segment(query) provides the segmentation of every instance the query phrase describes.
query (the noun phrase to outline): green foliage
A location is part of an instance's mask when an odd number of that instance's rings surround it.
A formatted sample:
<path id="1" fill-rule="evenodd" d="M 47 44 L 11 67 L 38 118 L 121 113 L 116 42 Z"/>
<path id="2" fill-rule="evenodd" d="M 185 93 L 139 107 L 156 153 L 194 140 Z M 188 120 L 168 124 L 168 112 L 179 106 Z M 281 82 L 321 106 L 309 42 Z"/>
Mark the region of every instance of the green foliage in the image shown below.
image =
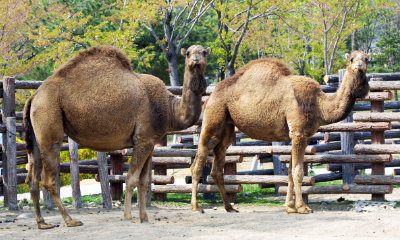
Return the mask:
<path id="1" fill-rule="evenodd" d="M 389 69 L 391 69 L 394 71 L 400 71 L 400 54 L 399 56 L 400 48 L 400 30 L 394 28 L 384 32 L 379 41 L 376 45 L 378 47 L 376 56 L 374 54 L 374 61 L 380 66 L 385 66 Z"/>

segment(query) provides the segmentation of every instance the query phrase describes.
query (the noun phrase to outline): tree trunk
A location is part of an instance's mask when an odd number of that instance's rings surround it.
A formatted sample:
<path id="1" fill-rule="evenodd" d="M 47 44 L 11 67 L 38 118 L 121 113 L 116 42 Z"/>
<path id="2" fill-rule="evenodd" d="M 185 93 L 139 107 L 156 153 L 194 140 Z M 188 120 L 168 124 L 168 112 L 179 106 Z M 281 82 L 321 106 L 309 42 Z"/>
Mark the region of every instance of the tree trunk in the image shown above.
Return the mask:
<path id="1" fill-rule="evenodd" d="M 178 73 L 177 59 L 177 55 L 174 50 L 175 49 L 170 49 L 168 55 L 170 56 L 167 58 L 168 62 L 169 70 L 170 82 L 171 86 L 180 86 L 179 78 Z"/>
<path id="2" fill-rule="evenodd" d="M 235 72 L 234 64 L 230 64 L 230 61 L 226 63 L 225 66 L 225 78 L 227 78 L 232 76 L 236 73 Z"/>
<path id="3" fill-rule="evenodd" d="M 355 29 L 352 34 L 352 51 L 356 51 L 357 49 L 357 29 Z"/>

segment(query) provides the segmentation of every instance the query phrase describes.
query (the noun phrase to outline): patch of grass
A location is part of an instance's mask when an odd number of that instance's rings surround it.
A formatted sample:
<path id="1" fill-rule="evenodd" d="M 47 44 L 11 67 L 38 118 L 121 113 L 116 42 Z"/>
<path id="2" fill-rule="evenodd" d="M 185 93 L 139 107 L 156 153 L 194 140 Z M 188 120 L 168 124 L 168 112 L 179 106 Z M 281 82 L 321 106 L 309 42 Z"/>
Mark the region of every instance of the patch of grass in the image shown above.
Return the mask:
<path id="1" fill-rule="evenodd" d="M 343 180 L 333 180 L 335 181 L 323 182 L 315 183 L 315 185 L 343 185 Z"/>

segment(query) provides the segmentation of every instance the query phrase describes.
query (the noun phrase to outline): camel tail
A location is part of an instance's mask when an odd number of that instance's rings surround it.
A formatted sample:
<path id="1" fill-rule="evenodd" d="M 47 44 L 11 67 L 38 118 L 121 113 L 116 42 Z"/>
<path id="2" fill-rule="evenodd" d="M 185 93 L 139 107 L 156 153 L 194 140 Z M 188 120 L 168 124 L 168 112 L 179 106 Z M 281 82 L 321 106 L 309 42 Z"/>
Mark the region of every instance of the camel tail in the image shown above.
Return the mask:
<path id="1" fill-rule="evenodd" d="M 33 128 L 31 122 L 30 115 L 32 100 L 33 100 L 35 95 L 32 95 L 27 101 L 24 108 L 23 117 L 23 124 L 25 135 L 25 139 L 27 152 L 28 154 L 32 153 L 34 148 L 35 136 Z"/>

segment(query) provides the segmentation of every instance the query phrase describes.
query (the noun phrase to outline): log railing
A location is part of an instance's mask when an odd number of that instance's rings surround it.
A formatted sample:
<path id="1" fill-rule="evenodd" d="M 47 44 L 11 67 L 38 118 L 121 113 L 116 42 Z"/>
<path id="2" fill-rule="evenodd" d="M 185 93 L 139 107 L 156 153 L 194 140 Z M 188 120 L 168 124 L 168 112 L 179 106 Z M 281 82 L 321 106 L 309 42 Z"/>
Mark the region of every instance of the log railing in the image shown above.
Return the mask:
<path id="1" fill-rule="evenodd" d="M 343 170 L 342 164 L 354 164 L 354 173 L 350 169 L 350 174 L 356 175 L 355 184 L 369 184 L 364 186 L 352 185 L 334 186 L 330 187 L 312 186 L 314 182 L 326 181 L 344 178 L 344 172 L 336 172 L 309 177 L 305 177 L 306 180 L 313 179 L 311 184 L 304 182 L 304 185 L 312 185 L 308 188 L 304 188 L 304 194 L 333 192 L 352 193 L 369 193 L 379 196 L 391 192 L 390 187 L 384 185 L 398 184 L 398 177 L 388 178 L 382 175 L 366 176 L 358 175 L 357 170 L 379 166 L 380 171 L 386 166 L 400 166 L 397 161 L 393 161 L 390 154 L 399 153 L 400 149 L 396 144 L 392 145 L 376 144 L 383 143 L 382 139 L 389 143 L 395 143 L 400 137 L 400 131 L 392 129 L 400 129 L 400 123 L 390 123 L 394 121 L 400 121 L 400 115 L 396 113 L 382 113 L 383 109 L 400 109 L 400 102 L 383 102 L 392 98 L 392 93 L 384 90 L 400 90 L 400 80 L 400 73 L 379 75 L 371 74 L 368 78 L 382 77 L 384 81 L 369 81 L 371 91 L 368 96 L 357 101 L 367 101 L 367 103 L 356 103 L 354 109 L 354 122 L 333 124 L 321 127 L 311 140 L 329 140 L 328 144 L 312 146 L 308 146 L 305 162 L 309 164 L 319 163 L 323 164 L 330 163 L 327 167 Z M 8 140 L 6 134 L 22 132 L 22 112 L 15 112 L 15 89 L 36 89 L 43 83 L 39 81 L 17 81 L 13 78 L 6 77 L 0 83 L 2 87 L 1 96 L 3 100 L 3 112 L 0 116 L 0 133 L 3 133 L 3 151 L 0 155 L 0 165 L 3 169 L 3 174 L 0 178 L 0 184 L 5 195 L 5 204 L 12 210 L 16 205 L 16 185 L 23 183 L 26 176 L 26 169 L 15 170 L 17 165 L 27 163 L 25 144 L 14 144 L 12 137 Z M 71 141 L 70 144 L 63 144 L 62 151 L 69 150 L 71 155 L 71 162 L 60 164 L 60 172 L 71 172 L 73 195 L 73 203 L 75 207 L 80 207 L 79 194 L 78 173 L 84 172 L 98 174 L 97 179 L 107 182 L 103 190 L 104 203 L 106 207 L 111 207 L 111 198 L 119 198 L 122 194 L 122 185 L 126 177 L 122 174 L 129 168 L 125 163 L 130 150 L 101 153 L 99 157 L 101 165 L 98 165 L 98 159 L 77 161 L 74 151 L 81 147 Z M 190 145 L 193 141 L 193 134 L 199 134 L 201 129 L 201 119 L 194 126 L 183 131 L 167 133 L 181 135 L 180 145 L 159 147 L 155 148 L 153 158 L 153 166 L 165 169 L 173 167 L 189 167 L 197 151 L 195 145 Z M 267 146 L 272 143 L 262 141 L 240 142 L 241 138 L 247 137 L 236 128 L 236 143 L 227 150 L 226 165 L 232 165 L 236 170 L 236 164 L 243 161 L 243 156 L 256 156 L 260 162 L 273 162 L 272 155 L 282 155 L 278 158 L 284 165 L 290 160 L 291 146 Z M 246 174 L 261 174 L 266 176 L 249 175 L 244 177 L 239 171 L 236 175 L 225 176 L 227 184 L 241 184 L 254 183 L 267 185 L 276 184 L 285 184 L 284 176 L 273 175 L 274 170 L 246 172 Z M 173 177 L 162 175 L 153 175 L 152 181 L 155 185 L 151 186 L 154 193 L 163 194 L 173 192 L 190 192 L 190 185 L 175 186 Z M 354 148 L 356 155 L 338 155 L 331 151 L 340 150 L 340 132 L 352 132 L 354 140 L 363 140 L 364 144 L 357 144 Z M 332 93 L 336 91 L 338 85 L 332 85 L 336 76 L 329 76 L 329 85 L 320 86 L 325 93 Z M 215 185 L 202 186 L 200 192 L 219 192 Z M 241 192 L 243 188 L 239 185 L 227 185 L 230 193 Z M 166 87 L 172 93 L 178 95 L 182 94 L 182 87 Z M 210 85 L 207 89 L 204 99 L 213 92 L 214 87 Z M 380 112 L 358 112 L 376 109 L 378 103 Z M 331 154 L 313 155 L 313 153 L 330 152 Z M 207 164 L 211 164 L 212 160 L 211 155 L 207 160 Z M 280 187 L 280 193 L 284 193 L 285 187 Z M 375 185 L 374 188 L 367 185 Z"/>

